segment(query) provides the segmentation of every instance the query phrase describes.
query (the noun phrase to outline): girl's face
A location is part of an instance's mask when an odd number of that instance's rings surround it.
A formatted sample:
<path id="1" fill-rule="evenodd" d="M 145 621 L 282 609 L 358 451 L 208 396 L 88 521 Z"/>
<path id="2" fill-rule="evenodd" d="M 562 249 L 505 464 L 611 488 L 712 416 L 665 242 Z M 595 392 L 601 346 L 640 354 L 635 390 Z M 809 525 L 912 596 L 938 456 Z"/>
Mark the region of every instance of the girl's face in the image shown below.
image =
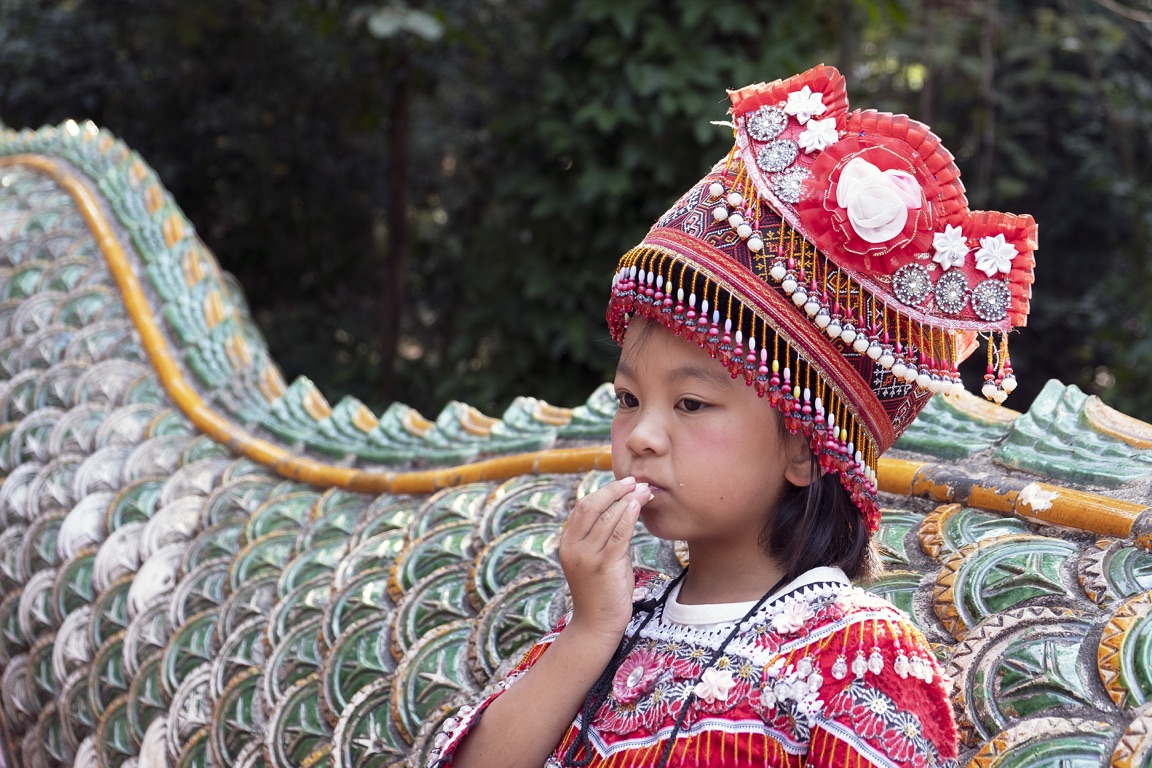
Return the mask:
<path id="1" fill-rule="evenodd" d="M 810 455 L 804 440 L 782 433 L 778 414 L 741 378 L 735 379 L 701 348 L 678 337 L 657 323 L 638 318 L 632 321 L 625 339 L 614 382 L 619 405 L 612 427 L 612 460 L 615 477 L 635 476 L 638 481 L 649 483 L 654 498 L 642 508 L 641 517 L 648 530 L 661 539 L 687 540 L 694 554 L 702 550 L 729 551 L 759 549 L 758 538 L 787 480 L 799 486 L 810 482 Z"/>

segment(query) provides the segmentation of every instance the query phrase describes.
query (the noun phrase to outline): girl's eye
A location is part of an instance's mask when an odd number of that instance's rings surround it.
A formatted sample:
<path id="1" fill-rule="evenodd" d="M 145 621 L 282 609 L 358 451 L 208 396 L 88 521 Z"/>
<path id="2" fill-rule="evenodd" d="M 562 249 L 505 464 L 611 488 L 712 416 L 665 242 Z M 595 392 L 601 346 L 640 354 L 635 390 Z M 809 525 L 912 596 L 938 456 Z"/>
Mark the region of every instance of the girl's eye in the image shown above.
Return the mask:
<path id="1" fill-rule="evenodd" d="M 638 406 L 638 399 L 631 393 L 624 391 L 617 391 L 616 396 L 619 407 L 624 408 L 633 408 Z"/>
<path id="2" fill-rule="evenodd" d="M 698 400 L 687 398 L 681 400 L 681 407 L 686 411 L 692 413 L 698 412 L 704 408 L 704 403 Z"/>

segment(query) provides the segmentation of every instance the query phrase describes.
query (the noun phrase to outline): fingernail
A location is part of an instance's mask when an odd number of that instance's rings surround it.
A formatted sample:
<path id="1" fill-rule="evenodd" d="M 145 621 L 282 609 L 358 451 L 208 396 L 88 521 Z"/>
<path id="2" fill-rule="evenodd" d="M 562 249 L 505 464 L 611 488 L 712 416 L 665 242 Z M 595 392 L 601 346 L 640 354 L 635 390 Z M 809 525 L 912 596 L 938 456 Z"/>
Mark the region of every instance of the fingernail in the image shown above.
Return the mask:
<path id="1" fill-rule="evenodd" d="M 639 498 L 644 494 L 649 493 L 649 483 L 639 483 L 636 487 L 635 492 Z"/>
<path id="2" fill-rule="evenodd" d="M 633 485 L 637 482 L 634 476 L 628 476 L 621 479 L 620 481 L 626 485 Z"/>

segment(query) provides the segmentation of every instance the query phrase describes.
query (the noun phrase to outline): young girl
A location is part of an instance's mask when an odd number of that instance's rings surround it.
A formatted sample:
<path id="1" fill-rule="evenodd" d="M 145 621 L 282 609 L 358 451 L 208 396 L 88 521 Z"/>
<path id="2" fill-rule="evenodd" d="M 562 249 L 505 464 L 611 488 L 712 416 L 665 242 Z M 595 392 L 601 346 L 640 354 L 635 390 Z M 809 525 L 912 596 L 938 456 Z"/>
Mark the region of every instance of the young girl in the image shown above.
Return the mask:
<path id="1" fill-rule="evenodd" d="M 900 116 L 848 111 L 843 79 L 831 68 L 819 67 L 791 79 L 732 93 L 736 148 L 683 197 L 621 261 L 608 310 L 609 325 L 622 350 L 615 380 L 619 406 L 613 425 L 613 482 L 579 500 L 566 525 L 559 548 L 574 607 L 563 622 L 534 646 L 493 697 L 450 718 L 438 739 L 433 765 L 472 766 L 955 766 L 958 739 L 942 671 L 924 638 L 895 607 L 850 585 L 876 569 L 869 539 L 878 525 L 875 464 L 933 393 L 958 387 L 957 362 L 971 352 L 976 332 L 989 334 L 985 394 L 997 400 L 1014 386 L 1003 335 L 1026 316 L 1036 227 L 1029 217 L 968 211 L 952 158 L 925 127 Z M 632 569 L 628 545 L 638 517 L 656 537 L 687 542 L 690 565 L 673 579 Z"/>

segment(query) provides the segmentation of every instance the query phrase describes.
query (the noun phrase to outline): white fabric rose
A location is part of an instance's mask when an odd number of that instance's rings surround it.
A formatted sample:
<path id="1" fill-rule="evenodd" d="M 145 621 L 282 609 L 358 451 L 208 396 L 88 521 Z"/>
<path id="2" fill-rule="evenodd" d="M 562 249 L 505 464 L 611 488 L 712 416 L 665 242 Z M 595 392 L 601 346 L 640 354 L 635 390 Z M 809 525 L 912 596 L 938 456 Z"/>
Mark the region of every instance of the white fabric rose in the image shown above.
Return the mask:
<path id="1" fill-rule="evenodd" d="M 909 210 L 919 210 L 922 206 L 922 193 L 915 177 L 904 171 L 893 170 L 883 171 L 857 156 L 847 163 L 842 170 L 837 187 L 837 204 L 847 211 L 851 226 L 862 239 L 870 243 L 885 243 L 900 234 L 906 224 Z"/>
<path id="2" fill-rule="evenodd" d="M 805 85 L 801 90 L 789 93 L 784 109 L 786 113 L 794 116 L 799 124 L 803 125 L 808 122 L 811 117 L 821 115 L 828 109 L 822 102 L 823 94 L 818 92 L 813 92 L 809 86 Z"/>
<path id="3" fill-rule="evenodd" d="M 771 621 L 773 629 L 778 633 L 787 634 L 795 632 L 802 628 L 813 615 L 808 603 L 802 600 L 794 600 L 787 602 L 780 613 L 773 617 Z"/>
<path id="4" fill-rule="evenodd" d="M 736 684 L 730 671 L 719 671 L 714 668 L 708 668 L 704 672 L 700 680 L 693 689 L 693 693 L 702 700 L 710 704 L 718 700 L 726 701 L 730 692 Z"/>
<path id="5" fill-rule="evenodd" d="M 964 235 L 961 228 L 950 225 L 946 225 L 944 232 L 936 232 L 933 236 L 933 245 L 935 252 L 933 259 L 946 271 L 952 267 L 958 267 L 963 265 L 969 249 Z"/>
<path id="6" fill-rule="evenodd" d="M 998 272 L 1007 274 L 1011 271 L 1012 261 L 1017 256 L 1017 250 L 1012 244 L 1007 242 L 1003 234 L 980 238 L 980 246 L 975 255 L 977 268 L 983 271 L 990 277 L 995 276 Z"/>
<path id="7" fill-rule="evenodd" d="M 822 120 L 809 120 L 806 130 L 799 135 L 797 144 L 809 154 L 817 151 L 821 151 L 838 142 L 839 138 L 836 128 L 836 118 L 830 118 Z"/>

